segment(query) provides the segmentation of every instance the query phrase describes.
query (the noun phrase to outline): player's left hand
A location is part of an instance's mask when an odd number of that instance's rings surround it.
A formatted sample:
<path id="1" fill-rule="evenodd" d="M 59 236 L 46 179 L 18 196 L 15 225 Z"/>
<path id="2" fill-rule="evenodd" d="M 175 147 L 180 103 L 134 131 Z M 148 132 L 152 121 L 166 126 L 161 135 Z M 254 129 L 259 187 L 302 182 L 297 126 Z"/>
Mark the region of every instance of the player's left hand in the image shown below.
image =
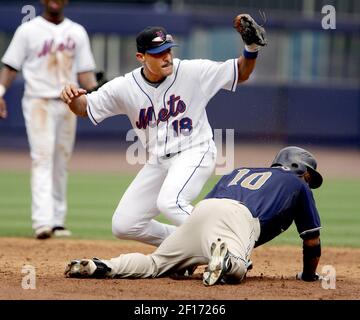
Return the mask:
<path id="1" fill-rule="evenodd" d="M 74 84 L 67 84 L 63 89 L 60 95 L 61 100 L 67 104 L 71 104 L 73 100 L 87 93 L 87 92 L 85 89 L 79 88 Z"/>
<path id="2" fill-rule="evenodd" d="M 246 14 L 240 14 L 235 17 L 233 22 L 233 26 L 240 34 L 244 42 L 248 46 L 258 46 L 258 47 L 267 45 L 267 41 L 265 37 L 266 33 L 264 28 L 256 23 L 256 22 L 250 15 Z"/>
<path id="3" fill-rule="evenodd" d="M 306 275 L 302 273 L 304 272 L 299 272 L 298 274 L 297 272 L 296 279 L 299 280 L 300 280 L 308 282 L 313 282 L 318 281 L 323 279 L 323 277 L 317 273 L 316 273 L 313 275 Z"/>

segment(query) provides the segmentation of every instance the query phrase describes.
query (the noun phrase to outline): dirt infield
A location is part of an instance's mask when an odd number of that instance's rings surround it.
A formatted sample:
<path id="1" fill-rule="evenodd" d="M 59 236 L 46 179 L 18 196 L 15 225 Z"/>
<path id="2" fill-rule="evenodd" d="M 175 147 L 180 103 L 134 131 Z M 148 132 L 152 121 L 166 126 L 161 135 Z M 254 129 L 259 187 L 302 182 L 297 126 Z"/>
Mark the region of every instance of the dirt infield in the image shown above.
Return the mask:
<path id="1" fill-rule="evenodd" d="M 220 285 L 212 287 L 203 287 L 201 280 L 202 266 L 197 269 L 192 279 L 176 280 L 170 278 L 150 279 L 134 279 L 130 280 L 120 279 L 66 279 L 63 274 L 67 261 L 74 258 L 87 258 L 95 256 L 107 258 L 134 251 L 148 253 L 152 251 L 153 247 L 134 242 L 127 242 L 118 240 L 100 241 L 51 239 L 46 241 L 21 238 L 0 238 L 0 276 L 1 282 L 0 299 L 48 299 L 52 300 L 73 299 L 82 299 L 171 300 L 175 299 L 188 300 L 202 300 L 273 299 L 277 300 L 290 299 L 360 299 L 360 267 L 358 263 L 360 259 L 360 249 L 338 248 L 324 248 L 319 269 L 320 273 L 324 265 L 332 265 L 336 270 L 336 289 L 324 289 L 320 282 L 314 283 L 306 283 L 295 280 L 294 275 L 302 268 L 302 256 L 300 247 L 282 247 L 266 246 L 255 249 L 252 258 L 255 268 L 249 272 L 246 280 L 240 285 Z M 35 267 L 36 275 L 36 289 L 22 289 L 22 279 L 29 273 L 20 273 L 25 264 Z"/>

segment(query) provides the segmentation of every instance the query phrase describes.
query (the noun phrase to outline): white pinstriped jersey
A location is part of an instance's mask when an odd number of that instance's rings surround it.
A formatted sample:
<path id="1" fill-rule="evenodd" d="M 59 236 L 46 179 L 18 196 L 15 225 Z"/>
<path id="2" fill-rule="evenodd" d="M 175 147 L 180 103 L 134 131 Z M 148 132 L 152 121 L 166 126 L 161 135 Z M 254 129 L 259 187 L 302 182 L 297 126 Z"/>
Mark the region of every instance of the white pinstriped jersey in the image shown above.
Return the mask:
<path id="1" fill-rule="evenodd" d="M 66 18 L 61 23 L 57 25 L 48 21 L 42 17 L 38 16 L 28 22 L 24 23 L 18 27 L 8 48 L 1 61 L 17 70 L 22 69 L 25 82 L 25 96 L 37 98 L 58 98 L 64 86 L 68 83 L 77 83 L 77 73 L 95 70 L 95 63 L 91 50 L 88 36 L 84 28 L 80 25 Z"/>
<path id="2" fill-rule="evenodd" d="M 216 62 L 204 59 L 192 60 L 184 60 L 174 59 L 174 73 L 169 76 L 156 88 L 147 83 L 141 75 L 141 67 L 123 76 L 119 77 L 107 83 L 97 91 L 87 95 L 88 101 L 87 111 L 90 119 L 96 125 L 110 116 L 126 114 L 142 142 L 151 154 L 160 157 L 170 153 L 174 153 L 195 146 L 212 139 L 212 132 L 205 109 L 210 99 L 221 89 L 235 91 L 238 79 L 237 59 L 231 59 L 224 62 Z"/>

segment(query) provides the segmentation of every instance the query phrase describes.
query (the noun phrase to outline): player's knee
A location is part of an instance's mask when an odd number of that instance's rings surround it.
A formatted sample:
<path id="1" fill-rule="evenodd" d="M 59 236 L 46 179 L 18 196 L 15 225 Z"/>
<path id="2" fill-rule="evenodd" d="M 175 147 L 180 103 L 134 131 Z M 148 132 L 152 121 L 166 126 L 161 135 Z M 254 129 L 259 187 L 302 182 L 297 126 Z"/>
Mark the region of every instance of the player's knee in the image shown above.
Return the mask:
<path id="1" fill-rule="evenodd" d="M 122 221 L 113 220 L 112 225 L 112 232 L 114 236 L 120 239 L 125 239 L 129 238 L 130 234 L 131 226 L 130 226 Z"/>
<path id="2" fill-rule="evenodd" d="M 133 221 L 132 221 L 125 219 L 120 219 L 115 215 L 113 216 L 112 225 L 112 231 L 113 235 L 120 239 L 136 239 L 138 235 L 140 235 L 143 229 L 141 225 Z"/>

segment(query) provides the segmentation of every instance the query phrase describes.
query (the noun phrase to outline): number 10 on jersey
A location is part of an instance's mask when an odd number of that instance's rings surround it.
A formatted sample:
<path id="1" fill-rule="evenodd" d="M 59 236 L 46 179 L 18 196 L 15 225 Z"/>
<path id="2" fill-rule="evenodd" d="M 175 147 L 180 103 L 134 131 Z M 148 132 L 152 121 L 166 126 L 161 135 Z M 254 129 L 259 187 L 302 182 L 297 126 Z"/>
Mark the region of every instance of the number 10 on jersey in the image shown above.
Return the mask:
<path id="1" fill-rule="evenodd" d="M 257 190 L 261 188 L 271 176 L 273 174 L 270 172 L 264 172 L 254 173 L 248 176 L 245 176 L 251 171 L 247 169 L 240 169 L 234 178 L 227 186 L 231 186 L 239 184 L 243 187 L 247 189 L 253 190 Z"/>

